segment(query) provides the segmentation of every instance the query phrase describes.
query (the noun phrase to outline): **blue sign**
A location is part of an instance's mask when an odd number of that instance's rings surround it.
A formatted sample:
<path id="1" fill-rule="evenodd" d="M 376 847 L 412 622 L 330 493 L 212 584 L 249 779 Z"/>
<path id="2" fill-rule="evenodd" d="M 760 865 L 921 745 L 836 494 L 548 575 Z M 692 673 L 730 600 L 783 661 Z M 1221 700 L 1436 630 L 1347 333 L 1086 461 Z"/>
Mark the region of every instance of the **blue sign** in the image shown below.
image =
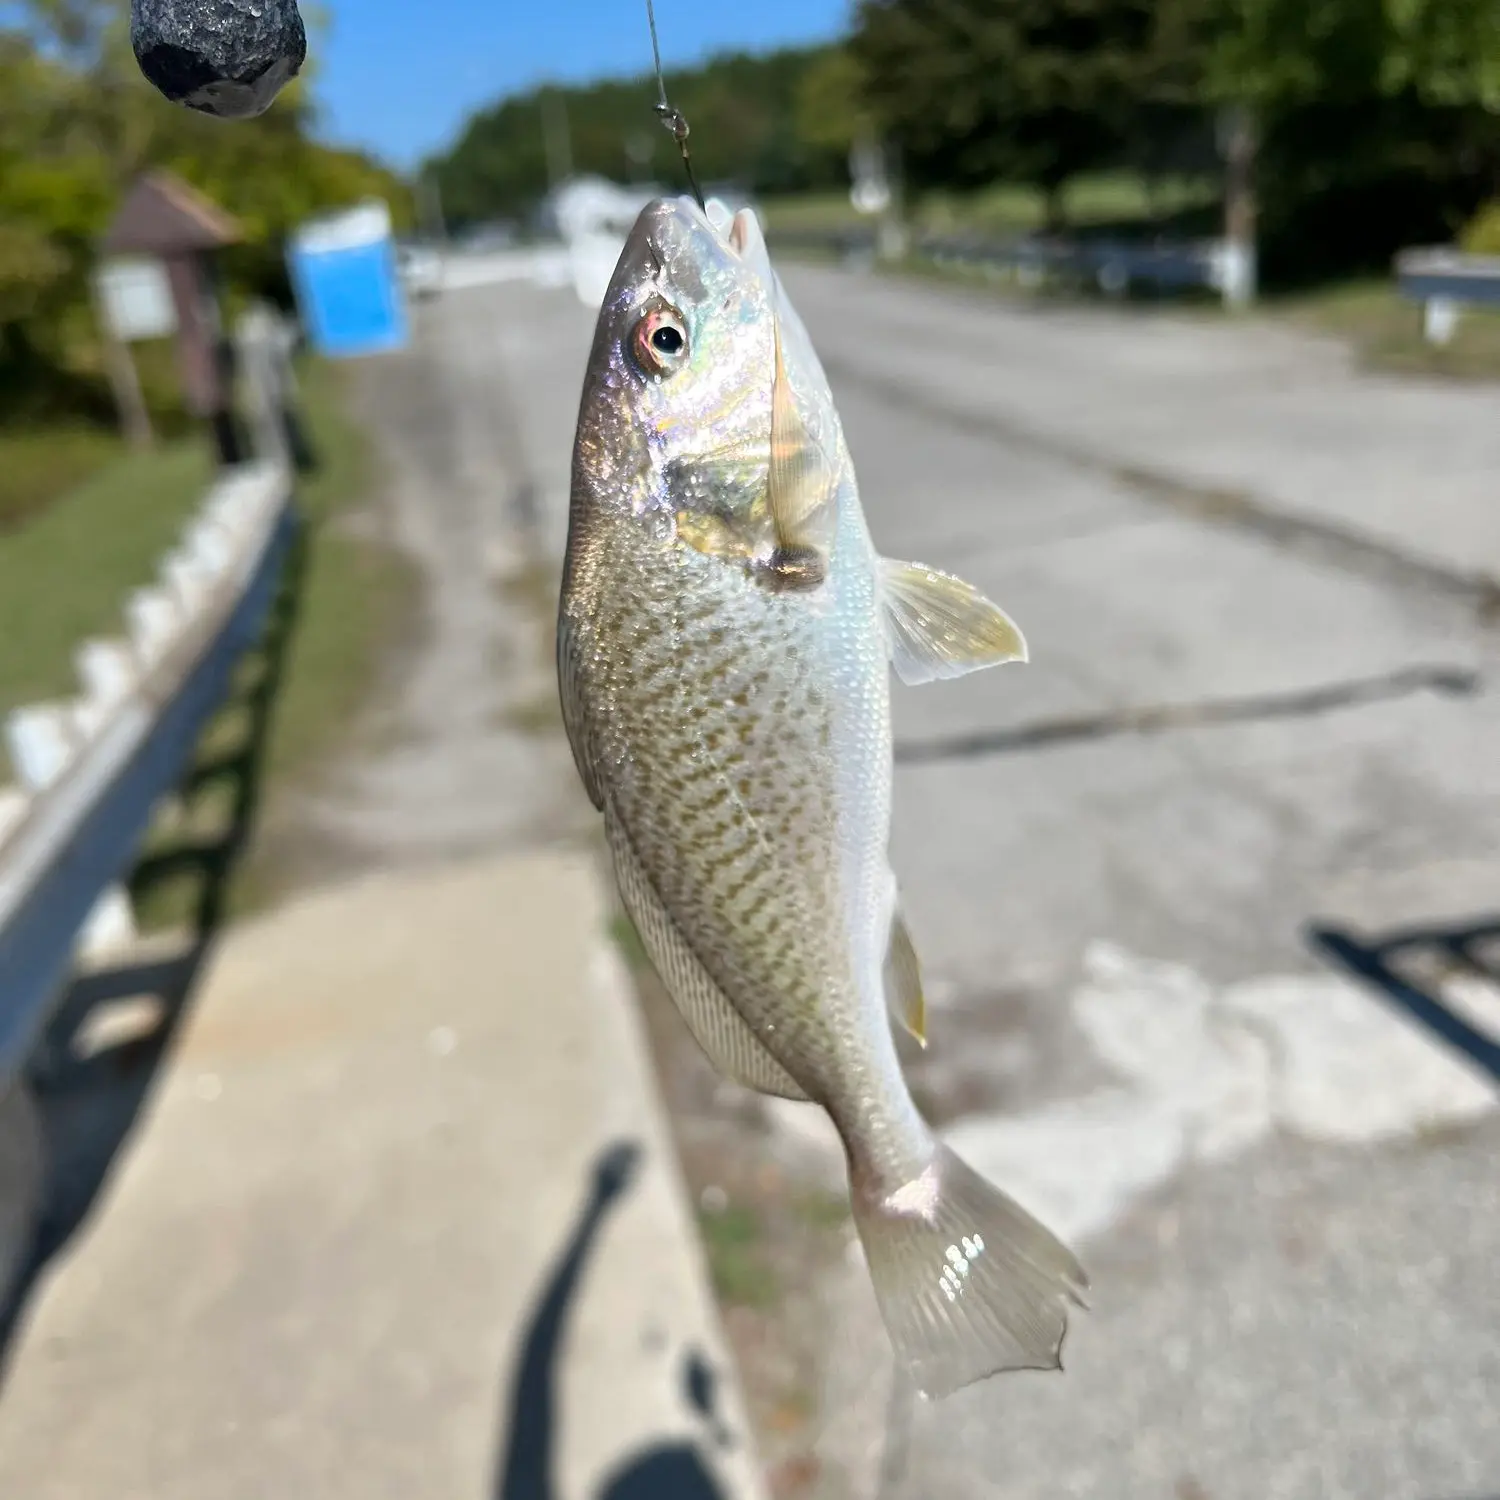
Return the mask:
<path id="1" fill-rule="evenodd" d="M 408 324 L 389 211 L 385 203 L 373 202 L 346 213 L 306 224 L 293 237 L 288 254 L 289 270 L 299 309 L 310 343 L 320 354 L 339 359 L 403 349 L 408 341 Z"/>

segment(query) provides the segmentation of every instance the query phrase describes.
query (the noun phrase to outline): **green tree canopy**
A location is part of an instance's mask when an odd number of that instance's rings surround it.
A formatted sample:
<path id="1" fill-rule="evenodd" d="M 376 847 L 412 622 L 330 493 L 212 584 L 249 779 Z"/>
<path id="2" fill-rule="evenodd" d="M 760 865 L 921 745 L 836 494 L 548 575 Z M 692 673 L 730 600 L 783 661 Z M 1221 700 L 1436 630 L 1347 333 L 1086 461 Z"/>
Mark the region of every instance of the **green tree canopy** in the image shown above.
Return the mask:
<path id="1" fill-rule="evenodd" d="M 572 169 L 617 180 L 682 181 L 676 146 L 652 114 L 657 95 L 654 79 L 644 74 L 635 78 L 536 90 L 503 100 L 472 117 L 452 149 L 428 163 L 442 187 L 446 211 L 456 225 L 522 214 L 546 193 L 550 181 L 546 141 L 549 111 L 554 132 L 565 122 Z M 667 74 L 668 96 L 690 122 L 694 169 L 702 182 L 735 182 L 757 192 L 786 192 L 833 185 L 844 181 L 846 148 L 828 139 L 811 139 L 799 129 L 799 109 L 807 76 L 826 61 L 830 48 L 784 50 L 761 56 L 734 54 L 715 58 L 701 67 Z"/>
<path id="2" fill-rule="evenodd" d="M 1500 4 L 1495 0 L 1176 0 L 1198 9 L 1198 22 L 1213 38 L 1208 80 L 1210 94 L 1273 111 L 1309 105 L 1334 105 L 1408 94 L 1427 106 L 1476 106 L 1500 111 Z"/>
<path id="3" fill-rule="evenodd" d="M 280 295 L 286 291 L 281 242 L 290 228 L 311 215 L 374 195 L 386 197 L 401 216 L 408 211 L 405 187 L 379 164 L 357 153 L 334 151 L 317 143 L 306 81 L 298 79 L 266 115 L 253 121 L 224 123 L 167 103 L 141 77 L 128 43 L 128 0 L 28 0 L 14 8 L 22 23 L 0 36 L 0 365 L 0 388 L 43 380 L 47 366 L 65 365 L 90 338 L 91 317 L 88 281 L 98 241 L 137 173 L 156 166 L 177 172 L 241 221 L 248 242 L 227 257 L 232 286 Z"/>
<path id="4" fill-rule="evenodd" d="M 795 121 L 799 137 L 813 149 L 847 154 L 859 139 L 875 130 L 875 117 L 866 100 L 868 85 L 863 66 L 847 46 L 831 47 L 812 62 L 803 75 L 796 94 Z"/>
<path id="5" fill-rule="evenodd" d="M 899 143 L 906 169 L 917 185 L 977 186 L 998 180 L 1033 182 L 1054 198 L 1071 176 L 1112 160 L 1130 140 L 1140 105 L 1151 94 L 1156 68 L 1156 6 L 1152 0 L 861 0 L 851 48 L 865 75 L 866 99 Z"/>

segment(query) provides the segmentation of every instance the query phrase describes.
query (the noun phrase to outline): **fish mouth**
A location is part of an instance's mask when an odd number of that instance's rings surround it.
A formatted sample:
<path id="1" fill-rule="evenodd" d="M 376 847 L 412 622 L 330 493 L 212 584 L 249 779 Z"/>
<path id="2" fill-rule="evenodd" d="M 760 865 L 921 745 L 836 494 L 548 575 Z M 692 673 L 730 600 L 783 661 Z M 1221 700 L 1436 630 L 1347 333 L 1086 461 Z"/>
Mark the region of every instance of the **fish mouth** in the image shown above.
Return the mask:
<path id="1" fill-rule="evenodd" d="M 617 270 L 616 287 L 622 292 L 633 288 L 632 301 L 648 290 L 680 306 L 704 300 L 719 300 L 728 281 L 745 287 L 747 276 L 769 286 L 770 262 L 759 220 L 750 208 L 733 212 L 720 200 L 710 198 L 702 208 L 692 197 L 682 196 L 656 198 L 643 208 L 628 239 Z M 717 297 L 709 289 L 719 288 Z"/>
<path id="2" fill-rule="evenodd" d="M 755 212 L 747 207 L 732 212 L 720 199 L 710 198 L 701 211 L 693 200 L 687 200 L 706 220 L 725 246 L 743 260 L 754 261 L 766 250 L 763 232 Z"/>
<path id="3" fill-rule="evenodd" d="M 734 258 L 754 264 L 768 258 L 764 235 L 757 215 L 749 207 L 733 211 L 719 198 L 709 198 L 703 206 L 688 195 L 655 199 L 642 210 L 632 237 L 651 250 L 659 265 L 681 257 L 683 250 L 702 249 L 706 238 L 716 250 L 729 252 Z"/>

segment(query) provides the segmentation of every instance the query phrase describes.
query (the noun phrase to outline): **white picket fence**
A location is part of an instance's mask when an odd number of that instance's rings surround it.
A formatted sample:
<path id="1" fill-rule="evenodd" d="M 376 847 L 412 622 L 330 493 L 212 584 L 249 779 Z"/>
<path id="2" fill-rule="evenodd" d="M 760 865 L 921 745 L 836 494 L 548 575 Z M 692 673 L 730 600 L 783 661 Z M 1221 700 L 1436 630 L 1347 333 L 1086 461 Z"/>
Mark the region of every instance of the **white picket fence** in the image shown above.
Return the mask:
<path id="1" fill-rule="evenodd" d="M 189 768 L 202 730 L 230 692 L 234 665 L 258 636 L 273 601 L 293 526 L 292 476 L 278 414 L 286 379 L 287 333 L 275 320 L 261 313 L 244 320 L 239 344 L 256 458 L 220 476 L 151 581 L 124 601 L 119 634 L 80 643 L 75 654 L 78 692 L 66 700 L 17 707 L 5 718 L 4 737 L 16 783 L 0 787 L 0 1091 L 19 1072 L 79 959 L 97 960 L 135 939 L 129 899 L 120 883 L 133 864 L 155 808 Z"/>

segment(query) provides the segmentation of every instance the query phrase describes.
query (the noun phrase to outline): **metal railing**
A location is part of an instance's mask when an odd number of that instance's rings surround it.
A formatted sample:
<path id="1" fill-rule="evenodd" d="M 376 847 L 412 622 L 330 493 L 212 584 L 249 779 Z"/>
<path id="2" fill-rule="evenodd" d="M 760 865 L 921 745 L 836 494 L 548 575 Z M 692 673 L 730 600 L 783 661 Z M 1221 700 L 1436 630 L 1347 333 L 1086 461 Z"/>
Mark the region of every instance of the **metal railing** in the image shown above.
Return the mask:
<path id="1" fill-rule="evenodd" d="M 1028 235 L 1003 240 L 976 234 L 940 234 L 921 232 L 909 236 L 909 251 L 914 257 L 938 265 L 1015 278 L 1021 285 L 1038 285 L 1047 280 L 1091 285 L 1107 295 L 1124 295 L 1138 285 L 1162 290 L 1202 289 L 1229 297 L 1241 272 L 1234 248 L 1226 240 L 1125 240 L 1113 237 L 1055 238 Z M 876 230 L 852 227 L 845 230 L 775 232 L 769 237 L 774 248 L 814 250 L 854 262 L 873 261 L 876 253 Z"/>
<path id="2" fill-rule="evenodd" d="M 1467 306 L 1500 306 L 1500 256 L 1471 255 L 1446 247 L 1423 247 L 1406 250 L 1396 257 L 1395 270 L 1400 295 L 1423 306 L 1424 337 L 1433 344 L 1448 344 L 1456 331 L 1461 309 Z"/>
<path id="3" fill-rule="evenodd" d="M 220 474 L 153 581 L 125 601 L 120 635 L 80 643 L 76 655 L 79 692 L 69 700 L 18 707 L 4 727 L 17 782 L 0 789 L 0 1097 L 15 1082 L 82 955 L 98 955 L 134 937 L 129 902 L 120 883 L 134 863 L 157 806 L 189 770 L 202 732 L 230 692 L 234 667 L 265 625 L 296 524 L 292 501 L 296 429 L 288 420 L 290 334 L 273 315 L 258 311 L 243 320 L 236 341 L 255 458 Z"/>

